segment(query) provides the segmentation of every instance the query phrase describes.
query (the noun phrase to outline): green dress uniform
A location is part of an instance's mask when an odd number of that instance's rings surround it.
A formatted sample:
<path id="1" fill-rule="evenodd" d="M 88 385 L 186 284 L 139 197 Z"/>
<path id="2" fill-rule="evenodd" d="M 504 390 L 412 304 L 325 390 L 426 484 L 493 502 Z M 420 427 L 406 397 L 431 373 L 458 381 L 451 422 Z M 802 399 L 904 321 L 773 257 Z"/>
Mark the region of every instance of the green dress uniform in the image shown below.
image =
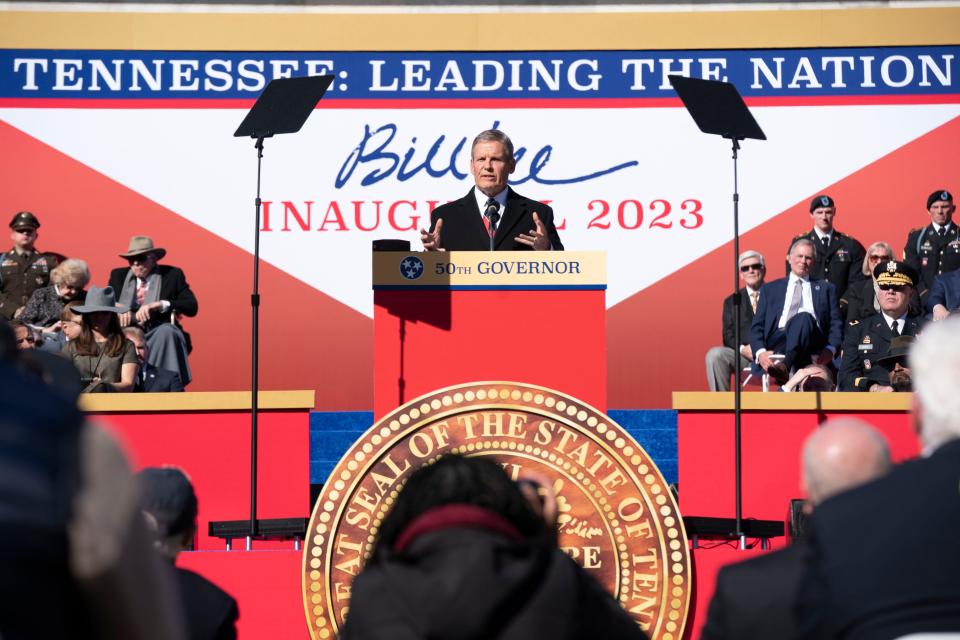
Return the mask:
<path id="1" fill-rule="evenodd" d="M 48 286 L 50 273 L 59 263 L 56 254 L 42 253 L 36 251 L 20 254 L 13 249 L 0 255 L 0 314 L 8 320 L 12 319 L 17 309 L 24 306 L 36 289 Z"/>
<path id="2" fill-rule="evenodd" d="M 920 272 L 922 283 L 922 298 L 931 287 L 936 277 L 941 274 L 960 268 L 960 235 L 956 224 L 951 222 L 943 235 L 939 235 L 932 224 L 911 230 L 908 236 L 904 251 L 905 261 Z"/>

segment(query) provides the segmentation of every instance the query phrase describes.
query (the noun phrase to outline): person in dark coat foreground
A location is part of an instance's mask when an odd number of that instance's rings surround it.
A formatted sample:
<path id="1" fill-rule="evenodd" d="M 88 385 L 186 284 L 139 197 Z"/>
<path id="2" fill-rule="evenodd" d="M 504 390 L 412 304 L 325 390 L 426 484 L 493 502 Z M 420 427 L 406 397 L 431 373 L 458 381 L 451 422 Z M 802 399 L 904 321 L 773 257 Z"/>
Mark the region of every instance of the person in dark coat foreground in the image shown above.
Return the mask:
<path id="1" fill-rule="evenodd" d="M 198 502 L 191 483 L 183 471 L 175 467 L 144 468 L 137 476 L 142 492 L 142 507 L 149 523 L 154 526 L 157 534 L 156 545 L 162 555 L 173 563 L 181 551 L 191 548 L 197 527 Z M 236 600 L 212 582 L 194 572 L 174 566 L 176 583 L 179 589 L 187 629 L 191 640 L 231 640 L 237 637 L 235 624 L 239 614 Z"/>
<path id="2" fill-rule="evenodd" d="M 340 640 L 390 639 L 476 640 L 644 639 L 646 635 L 610 595 L 556 545 L 554 528 L 546 524 L 556 518 L 555 504 L 549 492 L 540 518 L 519 488 L 496 463 L 485 459 L 450 455 L 420 469 L 411 476 L 385 520 L 367 566 L 353 582 L 350 609 Z"/>

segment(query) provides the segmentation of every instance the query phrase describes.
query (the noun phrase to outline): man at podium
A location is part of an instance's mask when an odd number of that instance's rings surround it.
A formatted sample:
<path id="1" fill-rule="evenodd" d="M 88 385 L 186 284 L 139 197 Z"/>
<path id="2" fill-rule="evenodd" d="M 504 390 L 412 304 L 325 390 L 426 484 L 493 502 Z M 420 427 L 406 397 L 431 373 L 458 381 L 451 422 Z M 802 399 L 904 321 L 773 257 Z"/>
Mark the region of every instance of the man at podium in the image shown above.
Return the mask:
<path id="1" fill-rule="evenodd" d="M 477 135 L 471 147 L 471 171 L 476 185 L 463 198 L 437 207 L 432 213 L 430 231 L 421 230 L 421 240 L 426 251 L 562 250 L 563 246 L 556 230 L 551 207 L 519 195 L 508 186 L 508 177 L 515 170 L 514 148 L 510 138 L 501 131 L 492 128 Z"/>

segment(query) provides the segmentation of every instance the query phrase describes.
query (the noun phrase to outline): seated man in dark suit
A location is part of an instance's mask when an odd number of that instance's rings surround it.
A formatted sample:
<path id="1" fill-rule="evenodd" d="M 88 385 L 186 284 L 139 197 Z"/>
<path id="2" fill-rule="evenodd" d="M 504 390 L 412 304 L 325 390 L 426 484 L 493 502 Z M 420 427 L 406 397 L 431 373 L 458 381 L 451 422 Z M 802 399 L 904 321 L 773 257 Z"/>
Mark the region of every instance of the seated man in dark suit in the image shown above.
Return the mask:
<path id="1" fill-rule="evenodd" d="M 114 269 L 110 275 L 109 284 L 119 295 L 117 302 L 119 306 L 129 307 L 130 311 L 120 315 L 121 326 L 138 326 L 144 331 L 150 348 L 149 363 L 157 367 L 178 372 L 184 385 L 189 385 L 191 377 L 187 356 L 189 349 L 188 339 L 176 320 L 179 315 L 190 317 L 197 315 L 198 305 L 197 300 L 186 280 L 183 271 L 176 267 L 157 264 L 166 254 L 166 249 L 155 247 L 151 238 L 144 236 L 133 236 L 130 241 L 128 251 L 119 255 L 128 261 L 130 267 Z"/>
<path id="2" fill-rule="evenodd" d="M 915 336 L 922 326 L 922 318 L 909 315 L 910 301 L 916 296 L 916 287 L 921 275 L 909 264 L 892 260 L 877 265 L 873 273 L 879 289 L 877 296 L 881 311 L 864 320 L 851 320 L 847 325 L 840 371 L 839 387 L 841 391 L 895 391 L 889 383 L 890 371 L 879 359 L 887 355 L 893 338 L 899 336 Z"/>
<path id="3" fill-rule="evenodd" d="M 510 138 L 501 131 L 495 129 L 482 132 L 474 139 L 471 150 L 471 172 L 476 186 L 463 198 L 437 207 L 432 213 L 430 231 L 421 230 L 421 240 L 425 250 L 470 251 L 499 250 L 562 250 L 563 246 L 554 224 L 553 211 L 549 206 L 521 196 L 508 187 L 508 179 L 515 169 L 514 149 Z"/>
<path id="4" fill-rule="evenodd" d="M 832 360 L 842 341 L 842 322 L 835 288 L 830 282 L 809 279 L 816 257 L 816 246 L 808 238 L 800 238 L 793 243 L 788 256 L 791 272 L 790 276 L 764 285 L 761 290 L 757 310 L 751 328 L 750 345 L 758 368 L 768 373 L 777 384 L 781 385 L 788 381 L 790 369 L 799 368 L 811 363 L 824 364 Z M 770 357 L 777 353 L 785 355 L 783 362 L 778 362 Z"/>
<path id="5" fill-rule="evenodd" d="M 914 388 L 914 417 L 924 456 L 901 464 L 878 480 L 825 501 L 816 508 L 808 526 L 811 555 L 800 589 L 798 613 L 804 622 L 800 638 L 890 639 L 925 633 L 950 632 L 953 638 L 960 629 L 960 555 L 955 548 L 960 522 L 960 397 L 956 386 L 960 376 L 960 318 L 951 318 L 926 326 L 908 353 Z"/>
<path id="6" fill-rule="evenodd" d="M 783 549 L 723 567 L 718 574 L 716 588 L 709 607 L 707 620 L 701 632 L 701 640 L 765 640 L 794 638 L 797 626 L 793 610 L 808 550 L 803 540 L 795 540 L 793 544 Z M 890 468 L 889 450 L 883 437 L 868 424 L 854 418 L 842 418 L 827 421 L 805 441 L 803 448 L 802 475 L 808 501 L 805 509 L 808 513 L 827 498 L 884 475 Z"/>
<path id="7" fill-rule="evenodd" d="M 740 270 L 740 277 L 745 286 L 739 290 L 741 299 L 739 323 L 740 327 L 740 345 L 735 344 L 735 308 L 732 294 L 723 300 L 722 324 L 723 346 L 712 347 L 706 354 L 706 368 L 709 390 L 714 391 L 730 391 L 730 378 L 753 361 L 753 355 L 749 344 L 750 330 L 759 296 L 759 291 L 764 282 L 765 270 L 765 262 L 763 256 L 757 252 L 750 250 L 740 255 L 738 262 Z"/>
<path id="8" fill-rule="evenodd" d="M 137 327 L 127 327 L 122 330 L 126 337 L 135 347 L 140 366 L 135 384 L 134 391 L 151 393 L 164 392 L 183 392 L 184 388 L 178 373 L 153 366 L 148 362 L 149 348 L 143 331 Z"/>
<path id="9" fill-rule="evenodd" d="M 960 268 L 943 274 L 935 279 L 926 303 L 927 310 L 934 321 L 941 321 L 960 309 Z"/>

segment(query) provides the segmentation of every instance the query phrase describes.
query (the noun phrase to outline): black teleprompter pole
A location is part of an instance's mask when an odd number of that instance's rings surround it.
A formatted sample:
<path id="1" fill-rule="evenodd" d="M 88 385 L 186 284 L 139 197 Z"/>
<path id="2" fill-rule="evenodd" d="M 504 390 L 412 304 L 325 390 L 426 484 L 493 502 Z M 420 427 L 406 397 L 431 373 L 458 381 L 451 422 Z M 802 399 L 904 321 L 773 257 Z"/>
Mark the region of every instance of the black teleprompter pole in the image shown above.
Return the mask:
<path id="1" fill-rule="evenodd" d="M 701 131 L 731 140 L 733 167 L 733 266 L 734 337 L 737 351 L 741 345 L 740 320 L 742 309 L 739 282 L 739 219 L 738 154 L 741 140 L 748 139 L 766 140 L 766 136 L 756 122 L 739 93 L 732 84 L 720 81 L 696 79 L 679 76 L 669 76 L 669 80 Z M 738 375 L 734 395 L 735 529 L 732 533 L 739 541 L 741 550 L 746 548 L 746 537 L 743 526 L 742 505 L 741 386 Z M 738 373 L 740 368 L 739 350 L 734 357 Z"/>
<path id="2" fill-rule="evenodd" d="M 259 353 L 259 317 L 260 301 L 259 284 L 261 212 L 262 208 L 261 191 L 262 166 L 264 139 L 279 134 L 294 133 L 300 130 L 333 80 L 333 75 L 278 79 L 270 82 L 261 94 L 235 133 L 234 137 L 249 137 L 256 140 L 257 164 L 253 269 L 253 285 L 251 299 L 251 446 L 250 473 L 250 510 L 245 549 L 251 550 L 253 541 L 259 536 L 257 514 L 258 423 Z"/>

